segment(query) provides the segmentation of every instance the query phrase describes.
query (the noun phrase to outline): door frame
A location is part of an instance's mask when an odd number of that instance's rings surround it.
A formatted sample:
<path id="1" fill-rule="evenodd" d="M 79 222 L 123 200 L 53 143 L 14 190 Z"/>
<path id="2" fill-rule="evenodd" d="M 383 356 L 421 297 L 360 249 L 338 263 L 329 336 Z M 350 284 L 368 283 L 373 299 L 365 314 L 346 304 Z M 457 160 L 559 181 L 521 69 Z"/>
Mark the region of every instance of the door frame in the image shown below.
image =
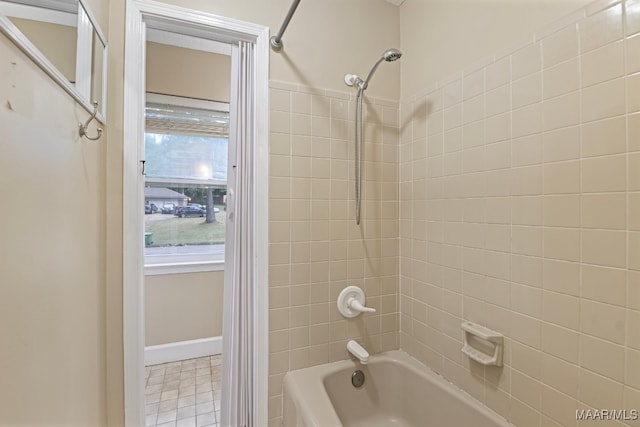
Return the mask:
<path id="1" fill-rule="evenodd" d="M 144 386 L 145 309 L 144 304 L 144 183 L 140 162 L 143 158 L 142 142 L 144 133 L 145 67 L 141 65 L 141 58 L 145 58 L 146 25 L 150 23 L 153 27 L 229 43 L 241 40 L 255 43 L 256 84 L 254 94 L 255 115 L 254 174 L 253 185 L 255 233 L 254 240 L 241 243 L 253 245 L 255 255 L 253 292 L 256 303 L 254 318 L 254 418 L 258 425 L 268 425 L 268 186 L 268 146 L 269 124 L 268 102 L 269 86 L 269 31 L 267 27 L 149 0 L 127 0 L 126 13 L 124 90 L 123 153 L 123 318 L 125 426 L 145 425 Z M 229 333 L 223 324 L 223 337 Z"/>

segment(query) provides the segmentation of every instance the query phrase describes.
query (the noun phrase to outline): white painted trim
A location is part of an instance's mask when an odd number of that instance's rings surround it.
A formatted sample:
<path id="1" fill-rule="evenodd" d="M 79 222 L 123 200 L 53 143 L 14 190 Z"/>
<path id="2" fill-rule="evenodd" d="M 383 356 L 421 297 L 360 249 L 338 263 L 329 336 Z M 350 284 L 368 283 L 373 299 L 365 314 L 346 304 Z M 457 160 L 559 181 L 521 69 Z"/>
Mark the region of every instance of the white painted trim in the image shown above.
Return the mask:
<path id="1" fill-rule="evenodd" d="M 223 187 L 227 186 L 227 180 L 202 179 L 182 178 L 161 178 L 147 177 L 146 182 L 150 183 L 161 184 L 165 184 L 169 186 L 190 185 L 201 186 L 205 185 Z"/>
<path id="2" fill-rule="evenodd" d="M 140 10 L 134 2 L 128 0 L 126 8 L 126 27 L 124 71 L 123 164 L 123 336 L 124 358 L 124 413 L 125 426 L 133 427 L 145 425 L 144 371 L 144 350 L 145 330 L 143 281 L 144 245 L 143 207 L 144 203 L 143 182 L 140 166 L 141 154 L 140 142 L 143 138 L 144 131 L 145 83 L 144 67 L 140 65 L 140 58 L 145 58 L 145 27 Z"/>
<path id="3" fill-rule="evenodd" d="M 144 358 L 145 366 L 154 365 L 162 363 L 166 363 L 175 361 L 192 359 L 202 357 L 216 355 L 222 353 L 222 336 L 214 337 L 157 345 L 145 347 Z"/>
<path id="4" fill-rule="evenodd" d="M 0 5 L 0 11 L 7 16 L 18 18 L 66 26 L 73 27 L 77 27 L 77 10 L 73 12 L 62 11 L 47 9 L 40 7 L 23 4 L 2 2 Z"/>
<path id="5" fill-rule="evenodd" d="M 224 261 L 211 261 L 209 262 L 185 262 L 149 264 L 144 266 L 144 275 L 147 276 L 155 275 L 176 274 L 202 272 L 224 271 Z"/>
<path id="6" fill-rule="evenodd" d="M 102 40 L 103 48 L 103 55 L 102 62 L 103 66 L 102 75 L 103 77 L 101 86 L 102 96 L 102 102 L 99 106 L 99 113 L 104 117 L 106 117 L 107 107 L 107 86 L 108 64 L 108 46 L 104 40 Z"/>
<path id="7" fill-rule="evenodd" d="M 138 5 L 139 10 L 145 15 L 145 19 L 150 28 L 164 30 L 226 43 L 230 43 L 239 40 L 254 42 L 265 27 L 251 23 L 182 7 L 169 5 L 153 0 L 130 0 Z"/>
<path id="8" fill-rule="evenodd" d="M 254 376 L 255 391 L 253 412 L 256 425 L 268 425 L 268 214 L 268 147 L 269 123 L 268 101 L 269 89 L 269 31 L 267 27 L 148 0 L 127 0 L 127 21 L 125 43 L 124 134 L 123 219 L 124 226 L 123 239 L 123 284 L 124 312 L 123 316 L 125 375 L 124 381 L 125 395 L 125 426 L 144 425 L 144 395 L 143 382 L 144 374 L 142 357 L 144 342 L 144 301 L 141 293 L 143 276 L 143 246 L 142 209 L 144 205 L 139 164 L 143 121 L 144 93 L 144 67 L 140 67 L 140 58 L 144 58 L 145 22 L 154 28 L 225 42 L 242 40 L 254 42 L 256 46 L 256 167 L 253 193 L 255 198 L 256 215 L 254 300 L 261 302 L 256 307 L 254 330 Z"/>
<path id="9" fill-rule="evenodd" d="M 80 0 L 80 7 L 88 17 L 94 32 L 103 47 L 102 52 L 102 61 L 103 67 L 102 74 L 102 81 L 100 85 L 102 101 L 98 108 L 98 115 L 106 119 L 107 103 L 107 77 L 108 55 L 108 44 L 107 39 L 91 9 L 81 0 Z M 90 93 L 94 76 L 90 74 L 90 88 L 87 97 L 91 103 L 93 103 L 94 99 L 89 99 L 91 97 L 91 93 Z M 92 43 L 91 48 L 92 53 L 91 58 L 99 52 L 93 52 L 93 45 Z M 93 111 L 93 106 L 91 111 Z"/>
<path id="10" fill-rule="evenodd" d="M 78 0 L 20 0 L 23 4 L 31 7 L 63 11 L 73 13 L 75 14 L 77 12 Z"/>
<path id="11" fill-rule="evenodd" d="M 98 108 L 98 115 L 106 119 L 107 103 L 107 77 L 108 55 L 108 44 L 107 39 L 91 9 L 81 0 L 80 0 L 80 7 L 88 17 L 89 21 L 96 36 L 103 47 L 102 52 L 102 60 L 103 68 L 101 76 L 102 76 L 102 81 L 100 85 L 102 101 Z M 90 81 L 89 93 L 87 94 L 87 98 L 92 104 L 95 99 L 90 99 L 91 95 L 91 89 L 94 76 L 91 73 L 91 60 L 93 56 L 99 54 L 99 52 L 93 52 L 93 43 L 91 43 L 91 55 L 89 67 Z M 93 111 L 93 106 L 91 111 Z"/>
<path id="12" fill-rule="evenodd" d="M 217 54 L 229 56 L 231 52 L 230 44 L 218 42 L 213 40 L 208 40 L 191 36 L 153 29 L 149 29 L 147 35 L 147 41 L 168 45 L 202 51 Z"/>
<path id="13" fill-rule="evenodd" d="M 91 101 L 92 72 L 93 28 L 88 15 L 83 7 L 79 7 L 78 14 L 77 33 L 76 42 L 77 46 L 76 53 L 76 68 L 75 89 L 86 99 Z"/>
<path id="14" fill-rule="evenodd" d="M 192 98 L 148 92 L 147 93 L 146 98 L 147 102 L 165 104 L 190 108 L 195 108 L 218 111 L 229 112 L 230 110 L 229 103 L 227 102 L 212 101 L 203 99 Z M 149 33 L 152 30 L 148 30 Z"/>
<path id="15" fill-rule="evenodd" d="M 255 389 L 257 394 L 254 398 L 254 406 L 256 425 L 268 425 L 269 327 L 269 318 L 268 314 L 269 300 L 269 259 L 268 221 L 269 203 L 269 57 L 270 53 L 269 42 L 269 28 L 264 26 L 256 38 L 256 109 L 255 113 L 256 125 L 256 145 L 255 150 L 256 168 L 254 176 L 255 217 L 255 252 L 256 256 L 254 268 L 254 301 L 258 302 L 254 316 L 254 354 Z"/>

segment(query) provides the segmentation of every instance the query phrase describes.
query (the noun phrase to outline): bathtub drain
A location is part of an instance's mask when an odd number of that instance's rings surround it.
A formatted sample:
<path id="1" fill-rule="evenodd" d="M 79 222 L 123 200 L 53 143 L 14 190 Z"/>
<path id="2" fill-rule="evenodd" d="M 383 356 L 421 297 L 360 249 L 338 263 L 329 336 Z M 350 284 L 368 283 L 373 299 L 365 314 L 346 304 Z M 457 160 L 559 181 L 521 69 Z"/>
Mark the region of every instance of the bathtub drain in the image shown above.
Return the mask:
<path id="1" fill-rule="evenodd" d="M 351 379 L 352 385 L 357 388 L 359 388 L 363 385 L 365 380 L 365 376 L 363 372 L 361 370 L 357 370 L 352 374 Z"/>

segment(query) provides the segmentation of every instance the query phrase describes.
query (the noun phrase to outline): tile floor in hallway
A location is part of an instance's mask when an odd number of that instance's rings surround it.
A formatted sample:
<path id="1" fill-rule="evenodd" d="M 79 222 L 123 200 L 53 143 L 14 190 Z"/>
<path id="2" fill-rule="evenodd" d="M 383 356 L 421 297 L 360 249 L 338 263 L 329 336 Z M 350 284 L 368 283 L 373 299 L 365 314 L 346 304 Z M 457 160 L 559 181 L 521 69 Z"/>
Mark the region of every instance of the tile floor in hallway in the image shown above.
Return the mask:
<path id="1" fill-rule="evenodd" d="M 217 426 L 220 419 L 220 409 L 222 356 L 218 355 L 148 366 L 145 369 L 146 427 L 188 427 Z"/>

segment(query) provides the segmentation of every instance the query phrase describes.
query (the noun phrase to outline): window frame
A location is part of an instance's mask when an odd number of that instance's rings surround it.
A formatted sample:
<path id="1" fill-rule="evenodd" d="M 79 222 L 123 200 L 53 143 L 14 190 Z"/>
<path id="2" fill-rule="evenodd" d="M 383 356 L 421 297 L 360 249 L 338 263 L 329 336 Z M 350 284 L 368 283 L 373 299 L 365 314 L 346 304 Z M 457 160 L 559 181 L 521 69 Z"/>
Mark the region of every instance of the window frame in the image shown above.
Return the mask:
<path id="1" fill-rule="evenodd" d="M 163 262 L 149 262 L 146 254 L 144 254 L 143 270 L 145 275 L 154 275 L 224 271 L 224 257 L 220 260 L 212 260 L 209 254 L 193 254 L 179 255 L 173 254 L 154 256 L 154 260 Z M 156 103 L 172 105 L 185 108 L 189 108 L 221 111 L 229 113 L 230 107 L 229 103 L 199 99 L 147 92 L 145 106 L 149 103 Z M 207 180 L 199 180 L 188 178 L 152 178 L 144 177 L 145 183 L 164 184 L 195 184 L 199 185 L 208 184 L 216 186 L 227 185 L 227 181 L 213 179 Z M 143 135 L 148 132 L 145 124 Z"/>

